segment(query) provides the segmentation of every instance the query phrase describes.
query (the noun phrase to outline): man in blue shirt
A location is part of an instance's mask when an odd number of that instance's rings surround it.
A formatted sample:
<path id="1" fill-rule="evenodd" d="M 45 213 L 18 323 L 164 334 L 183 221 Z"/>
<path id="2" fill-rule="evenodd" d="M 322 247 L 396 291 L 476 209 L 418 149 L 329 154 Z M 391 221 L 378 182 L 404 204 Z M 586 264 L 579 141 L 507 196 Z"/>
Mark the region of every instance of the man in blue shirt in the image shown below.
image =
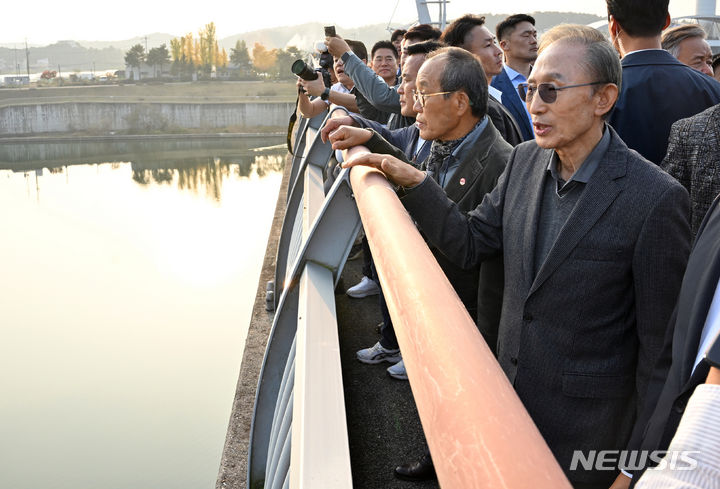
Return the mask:
<path id="1" fill-rule="evenodd" d="M 534 18 L 524 14 L 516 14 L 507 18 L 496 26 L 496 34 L 500 47 L 504 51 L 505 65 L 502 71 L 494 77 L 491 85 L 502 92 L 502 103 L 511 113 L 519 125 L 524 140 L 534 139 L 530 115 L 524 103 L 520 98 L 517 89 L 518 85 L 526 82 L 532 68 L 532 65 L 537 57 L 538 41 Z"/>

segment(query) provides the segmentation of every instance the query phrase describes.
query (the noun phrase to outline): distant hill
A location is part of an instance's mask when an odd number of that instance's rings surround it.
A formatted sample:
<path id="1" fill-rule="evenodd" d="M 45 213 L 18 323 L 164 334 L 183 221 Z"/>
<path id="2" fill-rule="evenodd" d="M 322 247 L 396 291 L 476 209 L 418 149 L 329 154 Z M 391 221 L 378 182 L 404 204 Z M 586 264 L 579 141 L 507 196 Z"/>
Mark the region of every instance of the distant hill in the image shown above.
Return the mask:
<path id="1" fill-rule="evenodd" d="M 29 47 L 30 71 L 35 74 L 46 69 L 57 70 L 59 65 L 63 73 L 70 73 L 74 71 L 90 71 L 94 69 L 99 72 L 124 68 L 124 54 L 134 44 L 146 45 L 146 37 L 142 36 L 124 40 L 112 41 L 59 41 L 53 44 L 41 47 L 33 46 Z M 312 50 L 315 43 L 324 39 L 322 23 L 307 23 L 293 26 L 285 26 L 242 33 L 217 40 L 218 44 L 229 52 L 235 45 L 238 40 L 244 40 L 250 49 L 257 41 L 269 48 L 284 48 L 288 46 L 295 46 L 303 50 Z M 571 23 L 588 24 L 604 18 L 596 15 L 567 12 L 534 12 L 534 16 L 540 33 L 559 23 Z M 390 33 L 386 28 L 386 24 L 374 24 L 355 28 L 344 28 L 340 25 L 336 26 L 338 34 L 343 37 L 363 41 L 369 49 L 376 41 L 389 38 Z M 14 74 L 18 70 L 21 74 L 26 72 L 25 53 L 24 46 L 16 48 L 0 47 L 0 75 Z M 164 43 L 169 46 L 170 39 L 181 36 L 165 33 L 153 33 L 147 35 L 147 47 L 150 49 Z M 495 25 L 505 18 L 507 14 L 494 15 L 486 14 L 486 21 L 488 28 L 494 31 Z"/>
<path id="2" fill-rule="evenodd" d="M 229 50 L 235 46 L 236 41 L 244 40 L 250 49 L 256 41 L 268 47 L 275 48 L 284 48 L 291 45 L 306 50 L 312 49 L 314 43 L 324 39 L 322 23 L 308 23 L 294 26 L 286 26 L 243 33 L 227 37 L 219 40 L 219 44 Z M 590 14 L 567 12 L 535 12 L 531 14 L 536 20 L 536 26 L 541 33 L 560 23 L 568 23 L 589 24 L 603 19 L 603 17 Z M 363 41 L 369 49 L 376 41 L 389 38 L 390 32 L 386 30 L 387 24 L 374 24 L 355 28 L 343 28 L 340 24 L 336 26 L 338 34 L 343 37 Z M 496 25 L 510 14 L 485 14 L 487 27 L 494 32 Z M 397 25 L 392 28 L 402 27 Z"/>
<path id="3" fill-rule="evenodd" d="M 116 70 L 124 66 L 124 50 L 112 47 L 106 47 L 101 49 L 87 48 L 74 41 L 61 41 L 44 47 L 30 47 L 29 51 L 30 73 L 37 73 L 47 69 L 52 70 L 60 70 L 64 75 L 77 71 L 93 71 L 104 72 L 110 70 Z M 26 56 L 25 49 L 18 49 L 0 48 L 0 75 L 14 74 L 17 70 L 21 74 L 26 74 Z"/>
<path id="4" fill-rule="evenodd" d="M 118 41 L 78 41 L 78 44 L 88 48 L 102 49 L 112 47 L 122 50 L 124 52 L 130 49 L 133 45 L 138 44 L 145 46 L 147 41 L 148 49 L 159 46 L 164 43 L 169 47 L 170 45 L 170 40 L 179 36 L 166 33 L 153 33 L 146 36 L 136 37 L 130 39 Z"/>

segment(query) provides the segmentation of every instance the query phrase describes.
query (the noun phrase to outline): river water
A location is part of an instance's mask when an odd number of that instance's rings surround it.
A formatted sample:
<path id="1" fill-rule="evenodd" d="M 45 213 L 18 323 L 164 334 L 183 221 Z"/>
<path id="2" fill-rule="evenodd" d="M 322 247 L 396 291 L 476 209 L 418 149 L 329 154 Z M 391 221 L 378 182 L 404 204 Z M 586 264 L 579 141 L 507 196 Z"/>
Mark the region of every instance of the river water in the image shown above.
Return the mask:
<path id="1" fill-rule="evenodd" d="M 0 488 L 7 489 L 209 489 L 214 488 L 257 283 L 279 187 L 285 152 L 279 138 L 263 139 L 129 141 L 108 143 L 0 144 L 0 462 Z"/>

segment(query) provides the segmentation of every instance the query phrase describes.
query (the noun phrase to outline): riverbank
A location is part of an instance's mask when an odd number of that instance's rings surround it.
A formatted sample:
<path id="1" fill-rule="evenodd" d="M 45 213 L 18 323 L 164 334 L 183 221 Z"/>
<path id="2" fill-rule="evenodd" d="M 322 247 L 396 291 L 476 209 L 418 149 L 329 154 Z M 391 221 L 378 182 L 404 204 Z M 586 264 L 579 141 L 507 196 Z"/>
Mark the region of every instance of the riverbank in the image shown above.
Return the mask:
<path id="1" fill-rule="evenodd" d="M 0 143 L 42 143 L 65 142 L 110 142 L 125 141 L 148 140 L 168 140 L 217 139 L 244 139 L 264 137 L 276 137 L 285 136 L 285 132 L 275 130 L 266 132 L 248 132 L 238 133 L 232 132 L 208 133 L 200 132 L 196 133 L 144 134 L 125 134 L 97 135 L 78 133 L 56 134 L 43 134 L 23 136 L 0 136 Z"/>
<path id="2" fill-rule="evenodd" d="M 0 107 L 25 104 L 79 102 L 164 102 L 169 103 L 189 102 L 206 103 L 249 102 L 293 102 L 297 96 L 295 82 L 247 81 L 207 81 L 203 82 L 148 83 L 63 87 L 4 88 L 0 90 Z"/>
<path id="3" fill-rule="evenodd" d="M 287 127 L 289 118 L 296 108 L 294 102 L 282 102 L 258 103 L 254 102 L 222 103 L 163 103 L 89 102 L 63 102 L 59 103 L 37 103 L 33 105 L 13 105 L 0 108 L 0 135 L 11 136 L 26 136 L 40 134 L 71 133 L 83 133 L 93 135 L 134 134 L 162 134 L 184 132 L 228 132 L 227 128 L 233 128 L 235 132 L 245 132 L 249 129 L 277 131 L 280 127 Z"/>

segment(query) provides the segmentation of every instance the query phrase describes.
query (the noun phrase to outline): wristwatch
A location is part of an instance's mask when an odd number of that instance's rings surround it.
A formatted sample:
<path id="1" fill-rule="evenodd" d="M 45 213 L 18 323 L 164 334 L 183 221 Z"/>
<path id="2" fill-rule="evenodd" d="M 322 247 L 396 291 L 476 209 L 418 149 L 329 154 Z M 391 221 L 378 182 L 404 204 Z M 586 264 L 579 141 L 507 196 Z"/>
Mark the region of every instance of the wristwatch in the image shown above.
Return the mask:
<path id="1" fill-rule="evenodd" d="M 322 94 L 320 96 L 321 100 L 326 101 L 329 99 L 330 89 L 326 87 Z"/>

